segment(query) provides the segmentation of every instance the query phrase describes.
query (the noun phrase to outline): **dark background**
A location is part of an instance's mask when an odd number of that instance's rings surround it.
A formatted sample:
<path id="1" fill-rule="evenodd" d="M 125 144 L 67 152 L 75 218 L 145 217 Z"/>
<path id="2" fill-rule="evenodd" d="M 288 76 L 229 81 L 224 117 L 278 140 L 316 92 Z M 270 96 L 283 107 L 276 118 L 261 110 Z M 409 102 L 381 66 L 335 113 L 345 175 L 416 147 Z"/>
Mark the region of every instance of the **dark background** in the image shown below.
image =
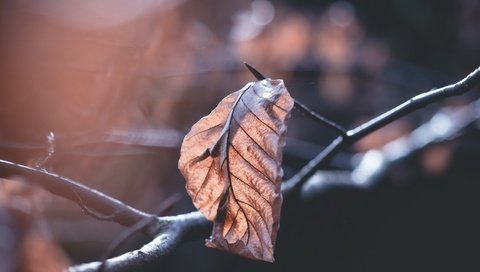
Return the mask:
<path id="1" fill-rule="evenodd" d="M 282 78 L 293 97 L 344 126 L 352 127 L 396 105 L 415 94 L 458 81 L 480 64 L 480 4 L 476 1 L 399 1 L 219 1 L 61 1 L 0 1 L 0 159 L 46 168 L 100 190 L 142 210 L 153 211 L 170 195 L 180 192 L 184 197 L 169 214 L 185 213 L 194 209 L 184 190 L 184 181 L 177 169 L 179 145 L 193 123 L 210 111 L 223 96 L 242 87 L 253 78 L 243 66 L 245 60 L 272 78 Z M 479 225 L 476 221 L 479 205 L 479 125 L 470 127 L 453 141 L 434 145 L 392 167 L 374 187 L 368 189 L 334 186 L 313 199 L 285 201 L 274 264 L 252 261 L 203 247 L 203 241 L 185 243 L 152 270 L 179 271 L 378 271 L 456 270 L 478 269 Z M 62 199 L 44 194 L 45 214 L 51 233 L 73 263 L 96 260 L 123 228 L 112 223 L 98 222 L 81 213 L 78 207 Z M 331 168 L 350 171 L 354 166 L 353 154 L 377 148 L 408 133 L 431 117 L 434 112 L 445 106 L 458 107 L 478 98 L 478 88 L 469 94 L 437 103 L 414 113 L 367 137 L 340 155 Z M 335 137 L 334 133 L 294 112 L 289 127 L 284 163 L 287 179 Z M 137 247 L 146 240 L 139 236 L 124 251 Z M 49 146 L 56 150 L 44 164 Z M 52 132 L 55 137 L 53 144 L 48 144 L 47 136 Z"/>

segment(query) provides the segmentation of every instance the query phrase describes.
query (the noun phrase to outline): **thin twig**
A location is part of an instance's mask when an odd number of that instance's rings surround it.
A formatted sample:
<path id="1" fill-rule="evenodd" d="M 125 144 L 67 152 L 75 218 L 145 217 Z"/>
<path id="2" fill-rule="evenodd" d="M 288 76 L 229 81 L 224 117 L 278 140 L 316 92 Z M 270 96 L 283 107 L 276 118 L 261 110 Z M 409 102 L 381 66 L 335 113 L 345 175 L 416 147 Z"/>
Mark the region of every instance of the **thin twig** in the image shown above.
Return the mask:
<path id="1" fill-rule="evenodd" d="M 332 186 L 344 186 L 368 189 L 377 184 L 393 165 L 401 161 L 407 160 L 433 144 L 450 141 L 462 136 L 461 132 L 465 130 L 480 119 L 480 99 L 460 108 L 442 110 L 433 115 L 430 120 L 417 128 L 407 135 L 403 136 L 384 145 L 382 148 L 370 150 L 360 156 L 361 158 L 356 167 L 351 171 L 341 171 L 319 170 L 308 181 L 304 183 L 301 189 L 301 197 L 306 199 L 316 197 L 327 189 Z M 445 129 L 439 130 L 438 125 L 439 119 Z"/>
<path id="2" fill-rule="evenodd" d="M 411 112 L 443 98 L 461 94 L 469 90 L 480 81 L 480 66 L 464 79 L 455 84 L 430 91 L 414 97 L 385 113 L 358 127 L 347 132 L 345 136 L 339 136 L 324 150 L 311 161 L 297 174 L 282 185 L 282 192 L 285 196 L 297 189 L 314 174 L 317 169 L 326 165 L 340 151 L 366 135 Z M 157 217 L 155 227 L 145 232 L 151 235 L 157 233 L 162 233 L 140 249 L 117 256 L 106 261 L 105 266 L 105 271 L 127 271 L 138 270 L 143 266 L 157 261 L 170 252 L 181 242 L 206 236 L 211 225 L 199 211 L 170 217 Z M 25 176 L 28 180 L 37 184 L 53 193 L 78 203 L 78 200 L 70 189 L 74 188 L 84 202 L 104 214 L 112 214 L 118 211 L 122 211 L 112 220 L 123 225 L 131 226 L 145 218 L 151 218 L 151 214 L 144 213 L 126 205 L 117 200 L 85 186 L 63 177 L 6 161 L 0 160 L 0 176 L 15 174 Z M 95 271 L 101 265 L 100 261 L 71 267 L 68 271 Z"/>
<path id="3" fill-rule="evenodd" d="M 294 108 L 313 120 L 318 122 L 336 131 L 339 135 L 344 136 L 346 136 L 347 130 L 338 124 L 331 120 L 315 112 L 300 102 L 298 100 L 294 99 Z"/>
<path id="4" fill-rule="evenodd" d="M 458 133 L 480 117 L 480 100 L 466 107 L 449 114 L 452 129 L 439 134 L 431 135 L 433 132 L 429 134 L 426 130 L 433 131 L 435 126 L 433 120 L 421 126 L 405 139 L 397 140 L 409 144 L 403 148 L 410 150 L 407 152 L 401 152 L 404 158 L 434 142 L 443 141 Z M 355 172 L 362 171 L 361 164 L 349 174 L 345 172 L 339 173 L 334 173 L 335 179 L 341 178 L 346 179 L 344 185 L 362 188 L 372 185 L 381 173 L 386 170 L 385 168 L 402 158 L 397 154 L 389 154 L 388 148 L 380 151 L 385 157 L 383 167 L 374 170 L 375 172 L 368 173 L 366 179 L 361 183 L 352 180 Z M 198 211 L 187 215 L 191 219 L 185 220 L 181 220 L 182 215 L 170 218 L 168 222 L 178 222 L 182 226 L 187 226 L 193 228 L 189 230 L 182 231 L 182 235 L 189 235 L 182 240 L 199 239 L 205 237 L 209 232 L 208 222 Z M 153 260 L 141 262 L 136 258 L 131 256 L 135 251 L 130 254 L 125 254 L 108 260 L 110 267 L 105 270 L 112 271 L 128 271 L 129 269 L 137 269 Z M 309 179 L 309 182 L 304 184 L 302 188 L 302 197 L 309 198 L 322 192 L 325 188 L 320 186 Z M 318 158 L 326 160 L 335 154 L 335 150 L 342 147 L 341 141 L 337 139 L 329 147 L 324 150 Z M 87 272 L 94 271 L 100 262 L 92 262 L 94 263 L 83 264 L 71 267 L 69 272 Z M 428 141 L 423 136 L 421 142 L 412 134 L 430 135 Z M 285 195 L 292 189 L 284 186 L 281 192 Z M 162 247 L 162 254 L 170 253 Z M 157 244 L 156 239 L 147 245 Z M 337 180 L 329 180 L 338 184 Z M 172 235 L 180 235 L 174 231 Z M 468 111 L 473 112 L 470 114 L 464 114 Z M 164 255 L 159 254 L 158 259 Z M 363 160 L 369 160 L 366 156 Z M 313 164 L 318 163 L 314 159 Z M 170 246 L 177 246 L 174 243 Z M 196 229 L 195 233 L 192 229 Z M 172 240 L 166 242 L 168 243 Z"/>
<path id="5" fill-rule="evenodd" d="M 121 211 L 116 211 L 111 214 L 106 214 L 108 215 L 101 214 L 91 209 L 87 206 L 79 195 L 75 190 L 76 189 L 71 188 L 72 192 L 73 192 L 77 199 L 77 201 L 75 201 L 80 207 L 85 214 L 90 216 L 98 220 L 103 221 L 112 221 L 118 216 Z"/>
<path id="6" fill-rule="evenodd" d="M 365 136 L 402 117 L 416 110 L 424 107 L 434 102 L 448 97 L 460 95 L 471 89 L 476 85 L 480 83 L 480 66 L 459 82 L 444 87 L 425 92 L 411 98 L 403 103 L 392 109 L 351 130 L 347 131 L 346 136 L 339 136 L 325 149 L 300 170 L 297 174 L 282 184 L 282 191 L 286 194 L 297 192 L 300 187 L 304 183 L 319 169 L 326 166 L 338 152 L 348 147 Z"/>
<path id="7" fill-rule="evenodd" d="M 267 77 L 260 72 L 255 68 L 249 64 L 245 62 L 244 63 L 247 68 L 258 81 L 260 81 L 266 79 Z"/>
<path id="8" fill-rule="evenodd" d="M 305 105 L 298 101 L 299 100 L 294 99 L 294 108 L 313 120 L 318 122 L 336 131 L 339 135 L 346 136 L 346 129 L 341 126 L 333 121 L 317 113 L 310 109 Z M 263 80 L 267 78 L 265 75 L 249 64 L 245 62 L 244 64 L 257 80 Z"/>
<path id="9" fill-rule="evenodd" d="M 108 219 L 125 226 L 131 226 L 145 218 L 150 216 L 150 214 L 140 211 L 123 203 L 118 200 L 86 186 L 65 177 L 60 176 L 56 174 L 3 160 L 0 160 L 0 177 L 6 177 L 18 175 L 24 177 L 33 184 L 38 185 L 52 193 L 70 200 L 78 204 L 82 209 L 88 205 L 90 211 L 92 209 L 104 215 L 113 215 Z"/>
<path id="10" fill-rule="evenodd" d="M 461 95 L 470 90 L 475 86 L 480 83 L 480 67 L 478 67 L 465 78 L 458 82 L 444 87 L 425 92 L 413 97 L 394 108 L 347 132 L 348 137 L 348 141 L 352 143 L 355 142 L 374 131 L 416 110 L 424 107 L 436 101 L 449 97 Z"/>

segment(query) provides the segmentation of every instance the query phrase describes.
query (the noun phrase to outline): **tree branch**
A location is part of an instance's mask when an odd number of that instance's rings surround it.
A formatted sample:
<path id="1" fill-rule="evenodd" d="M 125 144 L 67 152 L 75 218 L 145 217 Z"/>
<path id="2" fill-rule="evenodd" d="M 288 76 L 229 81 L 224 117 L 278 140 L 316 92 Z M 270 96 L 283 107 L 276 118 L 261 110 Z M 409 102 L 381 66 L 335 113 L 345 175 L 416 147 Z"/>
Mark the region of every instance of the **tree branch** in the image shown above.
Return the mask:
<path id="1" fill-rule="evenodd" d="M 335 139 L 331 144 L 311 161 L 293 177 L 282 184 L 282 193 L 287 196 L 294 192 L 314 174 L 316 170 L 327 165 L 334 156 L 341 150 L 349 146 L 364 136 L 413 111 L 440 99 L 461 94 L 469 90 L 480 81 L 480 66 L 464 79 L 457 83 L 438 89 L 433 90 L 414 97 L 385 113 Z M 138 270 L 143 266 L 157 261 L 170 252 L 181 242 L 207 236 L 211 228 L 210 224 L 199 211 L 186 214 L 168 217 L 157 217 L 154 223 L 144 232 L 151 236 L 161 233 L 149 243 L 141 248 L 110 259 L 105 262 L 105 271 L 123 271 Z M 83 207 L 91 208 L 106 215 L 111 215 L 111 220 L 126 226 L 130 226 L 152 215 L 137 210 L 113 198 L 64 177 L 6 161 L 0 160 L 0 175 L 22 175 L 32 182 L 55 194 L 71 200 Z M 95 271 L 101 265 L 100 261 L 86 264 L 73 266 L 68 271 Z"/>
<path id="2" fill-rule="evenodd" d="M 368 188 L 375 184 L 386 170 L 396 162 L 404 159 L 423 149 L 433 143 L 449 140 L 474 122 L 480 119 L 480 99 L 461 109 L 448 112 L 441 111 L 434 115 L 431 120 L 416 129 L 408 135 L 387 144 L 381 150 L 372 150 L 366 153 L 359 164 L 353 171 L 333 172 L 320 171 L 310 177 L 302 187 L 300 196 L 307 199 L 317 196 L 330 186 L 339 185 L 361 188 Z M 184 229 L 178 233 L 174 232 L 174 235 L 179 235 L 183 237 L 182 241 L 200 239 L 207 236 L 210 231 L 210 225 L 200 212 L 192 212 L 183 219 L 183 215 L 169 217 L 169 223 L 178 222 L 181 226 L 190 228 Z M 128 253 L 108 260 L 111 265 L 105 271 L 126 271 L 130 269 L 138 269 L 149 262 L 141 262 Z M 71 267 L 70 272 L 94 272 L 101 262 L 90 263 Z M 341 147 L 340 143 L 334 142 L 322 152 L 323 156 L 316 156 L 322 158 L 327 158 L 333 154 L 336 149 Z M 450 129 L 438 132 L 436 121 L 440 115 L 442 119 Z M 377 167 L 371 168 L 372 156 L 377 156 Z M 159 259 L 170 252 L 162 248 L 162 254 L 157 255 Z M 155 240 L 145 246 L 161 246 L 156 244 L 161 240 Z M 290 189 L 282 186 L 282 192 L 288 195 Z M 122 268 L 124 262 L 128 263 L 128 269 Z M 180 243 L 180 240 L 175 240 L 175 243 Z"/>
<path id="3" fill-rule="evenodd" d="M 172 207 L 176 203 L 180 200 L 181 195 L 178 193 L 170 196 L 165 200 L 161 202 L 158 211 L 155 213 L 157 216 L 152 216 L 144 219 L 138 222 L 137 223 L 121 233 L 109 246 L 103 255 L 100 259 L 101 265 L 98 267 L 97 272 L 101 272 L 104 271 L 106 260 L 114 256 L 115 251 L 121 246 L 125 244 L 130 238 L 138 232 L 150 225 L 157 220 L 159 215 L 162 215 Z"/>
<path id="4" fill-rule="evenodd" d="M 480 83 L 480 67 L 478 67 L 465 78 L 458 82 L 444 87 L 425 92 L 411 98 L 398 106 L 363 124 L 347 132 L 347 141 L 351 143 L 358 141 L 359 139 L 384 126 L 416 110 L 424 107 L 436 101 L 449 97 L 461 95 L 470 90 L 475 86 Z"/>
<path id="5" fill-rule="evenodd" d="M 107 260 L 104 264 L 104 271 L 114 272 L 127 271 L 137 271 L 143 267 L 162 260 L 164 256 L 172 252 L 181 242 L 200 238 L 208 235 L 211 228 L 211 224 L 199 211 L 191 213 L 168 217 L 164 217 L 158 218 L 160 227 L 159 230 L 160 234 L 150 242 L 146 244 L 141 248 Z M 102 262 L 95 262 L 71 266 L 67 272 L 96 272 L 102 264 Z"/>
<path id="6" fill-rule="evenodd" d="M 301 112 L 301 113 L 315 121 L 316 121 L 332 129 L 342 136 L 347 136 L 346 133 L 347 133 L 346 129 L 334 122 L 321 115 L 320 115 L 313 111 L 303 104 L 295 99 L 294 100 L 294 108 Z"/>
<path id="7" fill-rule="evenodd" d="M 285 194 L 298 193 L 300 187 L 304 183 L 319 169 L 326 166 L 335 155 L 340 151 L 348 147 L 363 137 L 404 116 L 416 110 L 424 107 L 434 102 L 448 97 L 460 95 L 471 89 L 480 82 L 480 66 L 459 82 L 444 87 L 428 91 L 413 97 L 403 103 L 392 109 L 351 130 L 347 131 L 346 135 L 337 137 L 329 146 L 313 159 L 294 176 L 282 184 L 282 190 Z"/>
<path id="8" fill-rule="evenodd" d="M 37 185 L 54 194 L 70 200 L 76 203 L 88 214 L 100 220 L 107 220 L 115 222 L 125 226 L 131 226 L 145 218 L 149 218 L 151 215 L 138 210 L 125 204 L 118 200 L 86 186 L 65 177 L 60 176 L 56 174 L 3 160 L 0 160 L 0 176 L 6 177 L 18 175 L 23 177 L 33 184 Z M 155 230 L 145 230 L 147 235 L 153 235 Z"/>
<path id="9" fill-rule="evenodd" d="M 312 198 L 319 195 L 331 186 L 343 186 L 361 188 L 370 188 L 376 184 L 388 171 L 392 166 L 413 156 L 433 144 L 453 140 L 461 135 L 461 132 L 474 123 L 480 120 L 480 99 L 458 109 L 447 109 L 441 110 L 432 116 L 430 120 L 417 128 L 407 135 L 386 144 L 381 148 L 370 150 L 363 154 L 356 167 L 351 171 L 328 171 L 319 170 L 301 187 L 301 198 Z M 439 130 L 439 125 L 445 129 Z"/>

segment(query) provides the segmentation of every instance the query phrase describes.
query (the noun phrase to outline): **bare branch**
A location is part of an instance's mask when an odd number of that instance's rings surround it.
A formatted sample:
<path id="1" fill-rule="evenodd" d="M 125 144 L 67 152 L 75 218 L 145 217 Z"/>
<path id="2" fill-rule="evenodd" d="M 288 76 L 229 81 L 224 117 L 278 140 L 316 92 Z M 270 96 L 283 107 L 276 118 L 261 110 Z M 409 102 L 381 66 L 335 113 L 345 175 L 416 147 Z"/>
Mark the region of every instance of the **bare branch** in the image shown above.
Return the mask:
<path id="1" fill-rule="evenodd" d="M 298 188 L 310 178 L 319 168 L 324 167 L 341 150 L 349 146 L 364 136 L 413 111 L 423 107 L 433 102 L 450 96 L 459 95 L 467 91 L 480 82 L 480 67 L 458 83 L 427 92 L 414 97 L 385 113 L 335 139 L 331 144 L 311 161 L 297 174 L 282 185 L 282 194 L 287 195 L 293 192 L 299 192 Z M 137 270 L 143 266 L 156 262 L 169 253 L 182 241 L 197 239 L 208 235 L 211 224 L 197 211 L 192 213 L 168 217 L 156 217 L 156 224 L 152 224 L 145 232 L 150 235 L 160 234 L 149 243 L 141 248 L 110 259 L 105 262 L 105 271 L 126 271 Z M 112 220 L 126 226 L 131 226 L 146 218 L 151 218 L 150 214 L 145 213 L 128 206 L 117 200 L 64 177 L 6 161 L 0 160 L 0 176 L 11 175 L 21 175 L 55 194 L 71 200 L 82 206 L 87 206 L 105 215 L 112 215 Z M 68 271 L 95 271 L 101 265 L 100 261 L 86 264 L 73 266 Z M 82 200 L 80 204 L 78 197 Z"/>
<path id="2" fill-rule="evenodd" d="M 32 183 L 40 186 L 50 192 L 54 194 L 70 200 L 76 203 L 88 214 L 102 220 L 108 220 L 113 221 L 125 226 L 131 226 L 145 218 L 151 217 L 151 215 L 138 210 L 123 203 L 118 200 L 72 180 L 58 175 L 41 170 L 3 160 L 0 160 L 0 176 L 7 177 L 17 175 L 24 177 Z M 146 230 L 147 235 L 153 235 L 155 230 Z"/>
<path id="3" fill-rule="evenodd" d="M 172 195 L 162 202 L 156 213 L 157 217 L 153 215 L 149 218 L 145 218 L 129 228 L 120 234 L 109 246 L 102 257 L 100 259 L 101 265 L 98 267 L 97 272 L 101 272 L 104 271 L 105 265 L 105 261 L 113 256 L 113 255 L 118 248 L 123 245 L 135 234 L 150 225 L 156 220 L 158 216 L 162 215 L 171 208 L 175 204 L 180 200 L 180 193 L 175 193 L 177 194 Z"/>
<path id="4" fill-rule="evenodd" d="M 295 175 L 284 183 L 281 191 L 287 194 L 297 192 L 303 183 L 304 183 L 319 169 L 326 166 L 330 161 L 338 152 L 351 145 L 363 137 L 404 116 L 411 112 L 424 107 L 434 102 L 448 97 L 460 95 L 471 89 L 480 82 L 480 66 L 460 81 L 451 85 L 425 92 L 411 98 L 405 102 L 390 110 L 353 129 L 349 130 L 345 136 L 339 136 L 324 150 L 313 159 Z"/>
<path id="5" fill-rule="evenodd" d="M 169 253 L 182 241 L 192 240 L 207 236 L 211 228 L 211 223 L 199 212 L 195 212 L 167 217 L 158 217 L 142 212 L 98 191 L 64 177 L 0 159 L 0 176 L 5 177 L 17 175 L 24 177 L 30 182 L 41 187 L 54 194 L 70 200 L 82 207 L 86 204 L 91 209 L 106 215 L 111 215 L 110 220 L 125 226 L 132 226 L 141 221 L 148 221 L 153 217 L 155 222 L 142 231 L 151 237 L 155 237 L 152 241 L 139 249 L 110 259 L 105 262 L 105 271 L 126 271 L 137 270 L 143 266 L 159 260 L 165 255 Z M 102 262 L 95 262 L 82 265 L 72 266 L 68 271 L 96 271 L 100 266 Z"/>
<path id="6" fill-rule="evenodd" d="M 475 86 L 480 83 L 480 67 L 479 67 L 459 82 L 440 88 L 431 90 L 413 97 L 398 106 L 347 132 L 348 142 L 352 143 L 357 141 L 361 138 L 382 127 L 416 110 L 424 107 L 436 101 L 449 97 L 461 95 L 470 90 Z"/>
<path id="7" fill-rule="evenodd" d="M 372 150 L 366 153 L 356 168 L 352 171 L 318 171 L 302 186 L 301 197 L 307 199 L 317 196 L 330 186 L 336 186 L 340 185 L 361 188 L 368 188 L 375 184 L 386 170 L 397 161 L 404 159 L 434 143 L 450 140 L 474 122 L 480 119 L 480 99 L 470 105 L 449 112 L 441 111 L 434 115 L 431 120 L 416 129 L 408 135 L 387 144 L 379 150 Z M 198 211 L 189 214 L 170 217 L 162 217 L 170 223 L 179 224 L 181 228 L 186 227 L 190 229 L 183 229 L 180 234 L 174 230 L 172 235 L 181 235 L 184 241 L 204 238 L 209 234 L 210 228 L 209 222 Z M 130 255 L 125 254 L 118 257 L 112 258 L 107 262 L 111 264 L 106 271 L 126 271 L 130 269 L 137 269 L 156 259 L 140 262 Z M 71 267 L 69 271 L 82 272 L 96 271 L 100 263 L 95 262 Z M 439 132 L 435 124 L 440 116 L 450 129 Z M 365 167 L 366 163 L 372 163 L 372 156 L 380 156 L 377 167 Z M 164 225 L 160 230 L 166 229 L 170 231 L 175 226 Z M 162 249 L 162 254 L 157 255 L 159 259 L 170 251 Z M 162 242 L 173 243 L 180 243 L 180 240 L 170 240 Z M 129 264 L 128 269 L 123 267 L 124 262 Z M 149 244 L 155 244 L 161 240 L 155 240 Z M 172 244 L 173 248 L 178 244 Z"/>
<path id="8" fill-rule="evenodd" d="M 337 171 L 319 170 L 302 186 L 301 193 L 301 198 L 313 198 L 323 192 L 331 186 L 344 186 L 360 188 L 370 188 L 375 185 L 394 164 L 409 158 L 433 144 L 452 140 L 461 135 L 462 131 L 472 124 L 480 120 L 480 100 L 478 100 L 458 109 L 445 109 L 434 114 L 430 120 L 417 128 L 407 135 L 388 143 L 381 148 L 370 150 L 363 154 L 358 164 L 353 171 Z M 439 130 L 439 121 L 444 129 Z"/>
<path id="9" fill-rule="evenodd" d="M 346 129 L 341 126 L 335 122 L 330 120 L 327 118 L 315 112 L 297 100 L 294 100 L 294 105 L 295 109 L 296 109 L 305 115 L 313 120 L 318 122 L 332 129 L 342 136 L 345 137 L 347 132 Z"/>
<path id="10" fill-rule="evenodd" d="M 139 271 L 141 267 L 160 261 L 166 255 L 172 252 L 182 241 L 186 241 L 196 239 L 207 236 L 211 228 L 211 223 L 205 219 L 203 215 L 199 212 L 193 212 L 191 213 L 168 217 L 163 217 L 159 218 L 160 234 L 154 239 L 141 248 L 107 260 L 105 264 L 104 270 L 109 272 L 130 271 Z M 102 263 L 100 261 L 73 266 L 68 269 L 69 272 L 96 272 Z"/>

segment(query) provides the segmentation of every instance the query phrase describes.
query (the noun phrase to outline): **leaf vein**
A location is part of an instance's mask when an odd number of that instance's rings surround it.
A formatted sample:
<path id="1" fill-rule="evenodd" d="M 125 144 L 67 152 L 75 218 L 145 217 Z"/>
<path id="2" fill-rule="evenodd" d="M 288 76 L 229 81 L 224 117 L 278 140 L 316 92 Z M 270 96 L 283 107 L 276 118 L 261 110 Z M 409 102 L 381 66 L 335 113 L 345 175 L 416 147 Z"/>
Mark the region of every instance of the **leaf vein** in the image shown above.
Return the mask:
<path id="1" fill-rule="evenodd" d="M 219 123 L 219 124 L 209 127 L 201 131 L 199 131 L 194 134 L 188 137 L 191 138 L 198 136 L 198 135 L 209 131 L 215 129 L 219 127 L 221 127 L 225 124 L 222 123 Z"/>
<path id="2" fill-rule="evenodd" d="M 261 171 L 254 165 L 248 160 L 244 157 L 244 155 L 240 153 L 240 151 L 232 144 L 234 143 L 230 143 L 231 148 L 245 161 L 253 168 L 262 175 L 269 181 L 273 184 L 275 184 L 275 183 L 271 178 L 266 175 Z"/>
<path id="3" fill-rule="evenodd" d="M 233 188 L 234 187 L 230 185 L 229 188 L 232 194 L 232 196 L 235 202 L 237 202 L 237 204 L 241 210 L 241 211 L 244 216 L 246 220 L 247 228 L 247 245 L 249 242 L 250 236 L 249 232 L 250 226 L 250 224 L 252 224 L 248 218 L 246 213 L 242 206 L 240 205 L 238 201 L 239 201 L 236 197 Z"/>
<path id="4" fill-rule="evenodd" d="M 193 201 L 195 202 L 199 193 L 200 192 L 201 192 L 204 187 L 209 176 L 210 176 L 211 170 L 213 167 L 214 160 L 212 157 L 212 161 L 210 165 L 207 173 L 200 187 L 195 194 Z"/>
<path id="5" fill-rule="evenodd" d="M 243 97 L 240 99 L 247 109 L 253 116 L 267 127 L 273 132 L 277 135 L 279 136 L 278 132 L 269 125 L 266 123 L 258 116 L 254 113 L 244 100 Z"/>
<path id="6" fill-rule="evenodd" d="M 239 207 L 236 212 L 234 217 L 232 223 L 224 236 L 226 237 L 230 232 L 233 228 L 233 227 L 236 223 L 236 220 L 240 210 L 241 210 L 240 205 L 239 206 Z"/>
<path id="7" fill-rule="evenodd" d="M 262 220 L 265 226 L 266 224 L 267 226 L 267 222 L 264 217 L 263 214 L 262 214 L 254 207 L 249 203 L 245 201 L 239 199 L 235 199 L 239 205 L 240 206 L 241 206 L 240 203 L 244 204 L 248 206 L 258 214 Z M 242 211 L 243 212 L 244 212 L 243 208 Z M 267 228 L 268 230 L 268 227 Z"/>
<path id="8" fill-rule="evenodd" d="M 230 173 L 230 174 L 244 184 L 248 187 L 255 191 L 258 195 L 268 203 L 270 204 L 270 203 L 260 192 L 256 190 L 257 189 L 253 187 L 245 181 L 234 174 L 232 173 Z"/>
<path id="9" fill-rule="evenodd" d="M 248 203 L 244 201 L 240 200 L 237 200 L 239 204 L 239 206 L 241 206 L 240 203 L 242 203 L 248 206 L 256 212 L 262 219 L 267 229 L 268 229 L 266 221 L 261 213 L 260 213 L 252 206 Z M 263 253 L 263 246 L 264 242 L 256 228 L 253 226 L 253 229 L 257 235 L 260 241 L 261 250 Z M 251 222 L 245 214 L 245 213 L 242 207 L 242 212 L 243 212 L 247 221 L 247 225 L 248 226 L 248 222 L 253 225 L 253 223 Z M 249 239 L 247 237 L 247 244 L 249 243 Z M 247 230 L 249 230 L 249 228 L 247 227 Z"/>
<path id="10" fill-rule="evenodd" d="M 271 155 L 255 140 L 242 126 L 236 119 L 237 118 L 233 118 L 233 119 L 237 124 L 242 131 L 262 150 L 269 158 L 275 161 L 277 160 Z"/>

